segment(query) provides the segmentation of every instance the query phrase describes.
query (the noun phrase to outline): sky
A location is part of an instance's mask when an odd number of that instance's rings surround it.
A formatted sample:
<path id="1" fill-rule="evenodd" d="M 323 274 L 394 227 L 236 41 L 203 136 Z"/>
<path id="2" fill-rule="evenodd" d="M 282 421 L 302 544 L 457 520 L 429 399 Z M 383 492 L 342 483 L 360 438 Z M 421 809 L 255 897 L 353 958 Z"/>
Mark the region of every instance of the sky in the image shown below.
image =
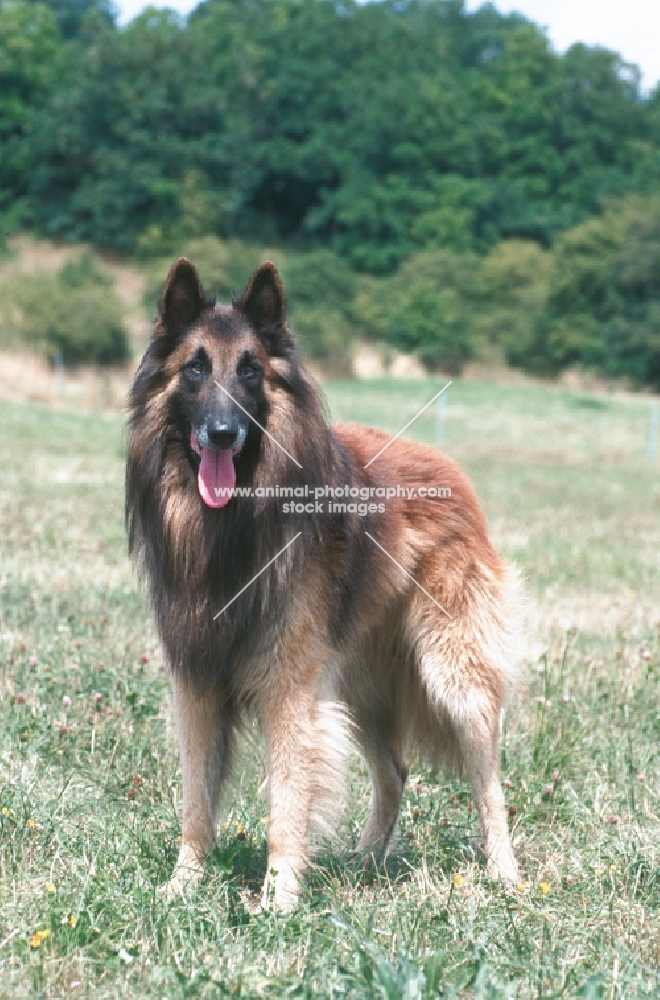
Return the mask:
<path id="1" fill-rule="evenodd" d="M 547 30 L 549 40 L 556 51 L 563 52 L 572 44 L 579 41 L 589 45 L 600 45 L 620 53 L 626 61 L 634 63 L 642 69 L 642 86 L 647 92 L 660 81 L 660 0 L 495 0 L 495 5 L 501 13 L 519 12 Z M 143 0 L 115 0 L 120 12 L 119 23 L 125 24 L 147 5 Z M 151 6 L 174 8 L 183 14 L 189 13 L 199 0 L 156 0 Z M 466 8 L 472 12 L 482 5 L 483 0 L 466 0 Z"/>

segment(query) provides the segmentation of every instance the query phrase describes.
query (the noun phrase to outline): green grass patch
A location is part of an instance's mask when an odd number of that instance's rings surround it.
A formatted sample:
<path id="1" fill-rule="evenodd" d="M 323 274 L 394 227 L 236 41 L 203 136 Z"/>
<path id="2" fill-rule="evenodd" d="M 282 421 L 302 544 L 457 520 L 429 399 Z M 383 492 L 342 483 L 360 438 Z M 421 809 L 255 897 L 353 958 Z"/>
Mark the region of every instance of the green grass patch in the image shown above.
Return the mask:
<path id="1" fill-rule="evenodd" d="M 340 829 L 341 847 L 324 849 L 308 878 L 302 904 L 290 917 L 253 911 L 266 863 L 263 754 L 257 729 L 247 736 L 241 762 L 219 818 L 218 841 L 201 888 L 189 899 L 168 903 L 156 891 L 172 870 L 179 837 L 181 781 L 170 717 L 168 684 L 153 624 L 126 558 L 123 522 L 123 424 L 116 415 L 74 413 L 0 403 L 0 539 L 0 996 L 409 998 L 444 997 L 657 997 L 660 993 L 660 859 L 659 703 L 660 663 L 660 471 L 644 459 L 650 406 L 646 400 L 574 395 L 540 386 L 501 387 L 457 381 L 448 389 L 443 447 L 467 469 L 484 504 L 497 545 L 521 566 L 530 598 L 526 673 L 503 722 L 502 769 L 514 842 L 525 882 L 513 892 L 489 881 L 481 861 L 478 823 L 466 782 L 413 765 L 394 848 L 381 872 L 363 872 L 346 853 L 367 815 L 369 782 L 359 759 L 352 761 L 350 804 Z M 443 384 L 429 383 L 334 383 L 326 388 L 332 417 L 372 423 L 396 433 Z M 432 443 L 437 435 L 433 407 L 405 435 Z"/>

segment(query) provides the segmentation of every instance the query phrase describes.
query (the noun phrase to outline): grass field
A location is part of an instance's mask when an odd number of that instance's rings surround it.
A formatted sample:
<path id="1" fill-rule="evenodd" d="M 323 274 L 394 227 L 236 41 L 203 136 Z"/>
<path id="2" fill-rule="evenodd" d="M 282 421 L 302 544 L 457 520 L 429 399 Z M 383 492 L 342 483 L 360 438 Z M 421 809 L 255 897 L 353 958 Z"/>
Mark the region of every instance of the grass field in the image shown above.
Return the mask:
<path id="1" fill-rule="evenodd" d="M 660 982 L 660 457 L 652 466 L 645 457 L 650 400 L 580 394 L 535 385 L 497 386 L 460 381 L 449 388 L 443 446 L 469 472 L 486 509 L 494 541 L 523 571 L 529 596 L 526 669 L 503 725 L 502 764 L 513 837 L 525 881 L 511 891 L 489 881 L 479 855 L 479 833 L 468 784 L 413 764 L 395 844 L 384 870 L 365 874 L 338 847 L 320 854 L 299 909 L 289 917 L 253 911 L 265 865 L 264 763 L 256 729 L 220 815 L 218 844 L 200 890 L 187 901 L 166 902 L 156 893 L 175 861 L 180 818 L 180 774 L 170 720 L 168 685 L 154 627 L 127 562 L 122 518 L 123 425 L 117 414 L 71 412 L 0 402 L 0 644 L 0 997 L 343 997 L 358 998 L 659 997 Z M 441 386 L 429 383 L 330 384 L 327 391 L 332 416 L 372 423 L 397 432 Z M 352 764 L 351 799 L 339 832 L 344 845 L 353 843 L 368 806 L 368 782 L 358 758 Z M 433 407 L 406 434 L 432 443 L 435 436 Z"/>

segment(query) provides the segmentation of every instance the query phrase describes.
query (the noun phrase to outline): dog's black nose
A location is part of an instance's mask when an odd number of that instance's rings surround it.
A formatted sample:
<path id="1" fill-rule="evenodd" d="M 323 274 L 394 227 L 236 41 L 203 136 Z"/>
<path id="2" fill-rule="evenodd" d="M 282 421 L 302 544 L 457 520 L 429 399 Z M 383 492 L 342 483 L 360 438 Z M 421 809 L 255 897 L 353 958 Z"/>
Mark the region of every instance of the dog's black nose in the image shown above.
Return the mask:
<path id="1" fill-rule="evenodd" d="M 211 421 L 208 425 L 207 430 L 209 441 L 212 446 L 217 448 L 224 449 L 232 448 L 236 443 L 238 436 L 238 426 L 235 424 L 229 424 L 219 421 Z"/>

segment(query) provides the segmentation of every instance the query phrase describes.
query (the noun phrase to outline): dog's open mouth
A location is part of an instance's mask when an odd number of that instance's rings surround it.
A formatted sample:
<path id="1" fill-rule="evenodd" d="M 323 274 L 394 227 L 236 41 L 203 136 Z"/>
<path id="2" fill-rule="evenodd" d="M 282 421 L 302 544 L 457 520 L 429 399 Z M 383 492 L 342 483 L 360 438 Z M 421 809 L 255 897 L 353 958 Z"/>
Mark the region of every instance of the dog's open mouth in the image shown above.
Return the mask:
<path id="1" fill-rule="evenodd" d="M 242 450 L 246 434 L 239 435 L 239 443 L 233 448 L 202 447 L 198 442 L 194 430 L 191 429 L 190 444 L 193 451 L 200 459 L 198 474 L 198 489 L 201 497 L 206 504 L 213 508 L 221 508 L 227 505 L 232 497 L 236 482 L 236 474 L 234 460 Z"/>

